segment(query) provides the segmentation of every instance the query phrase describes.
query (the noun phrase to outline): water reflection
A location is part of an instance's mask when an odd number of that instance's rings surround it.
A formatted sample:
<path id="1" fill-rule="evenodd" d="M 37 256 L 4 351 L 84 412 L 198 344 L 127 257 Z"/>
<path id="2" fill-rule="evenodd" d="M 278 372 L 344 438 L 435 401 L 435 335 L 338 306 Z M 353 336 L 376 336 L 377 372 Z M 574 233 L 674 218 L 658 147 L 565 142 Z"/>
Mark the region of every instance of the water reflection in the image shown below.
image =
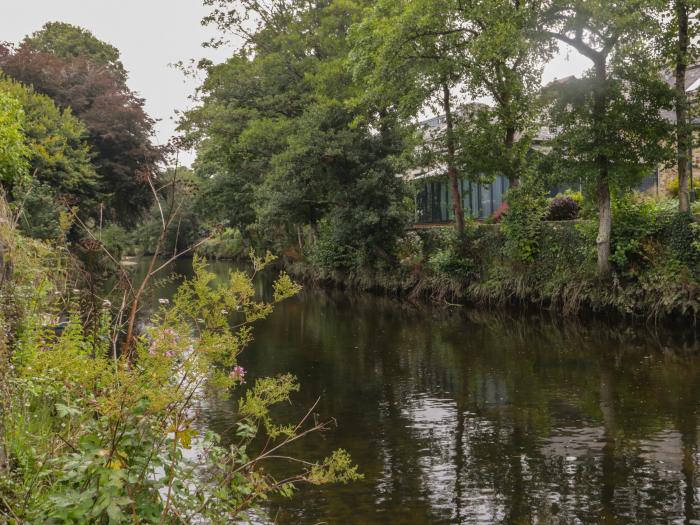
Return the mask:
<path id="1" fill-rule="evenodd" d="M 387 524 L 530 523 L 700 523 L 698 412 L 700 400 L 700 364 L 695 337 L 648 331 L 636 326 L 616 327 L 600 323 L 564 324 L 527 314 L 516 318 L 490 313 L 416 309 L 383 298 L 308 291 L 278 307 L 272 317 L 256 326 L 256 340 L 241 358 L 252 377 L 290 371 L 299 377 L 303 390 L 286 412 L 289 418 L 296 418 L 321 395 L 320 413 L 338 418 L 338 430 L 297 444 L 296 454 L 318 458 L 341 446 L 349 451 L 366 476 L 364 481 L 344 487 L 304 488 L 293 500 L 274 500 L 268 510 L 277 523 Z M 215 429 L 229 428 L 235 412 L 231 400 L 226 404 L 213 402 L 205 417 Z"/>

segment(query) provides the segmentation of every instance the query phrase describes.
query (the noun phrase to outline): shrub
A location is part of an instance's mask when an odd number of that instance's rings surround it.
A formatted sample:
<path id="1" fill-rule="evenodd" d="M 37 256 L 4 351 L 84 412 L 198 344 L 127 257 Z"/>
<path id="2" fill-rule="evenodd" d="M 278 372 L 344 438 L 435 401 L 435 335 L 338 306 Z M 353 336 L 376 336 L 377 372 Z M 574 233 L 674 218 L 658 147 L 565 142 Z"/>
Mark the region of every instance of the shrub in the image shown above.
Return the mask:
<path id="1" fill-rule="evenodd" d="M 579 202 L 571 195 L 560 194 L 551 199 L 549 205 L 548 220 L 554 221 L 573 220 L 578 218 L 580 210 Z"/>
<path id="2" fill-rule="evenodd" d="M 13 248 L 11 261 L 17 268 L 10 283 L 0 282 L 0 326 L 5 327 L 11 302 L 20 301 L 9 346 L 0 345 L 0 450 L 7 461 L 0 462 L 0 510 L 11 509 L 16 523 L 215 523 L 248 521 L 247 511 L 276 494 L 289 497 L 298 483 L 346 482 L 361 478 L 346 452 L 339 450 L 316 462 L 299 461 L 299 470 L 278 478 L 268 464 L 281 456 L 270 456 L 267 442 L 283 448 L 310 432 L 324 431 L 328 425 L 305 417 L 301 423 L 280 424 L 275 421 L 275 406 L 288 402 L 300 386 L 290 374 L 252 380 L 237 363 L 238 355 L 251 339 L 251 324 L 270 315 L 273 305 L 295 294 L 300 288 L 284 273 L 275 281 L 271 302 L 257 301 L 251 276 L 238 270 L 217 284 L 202 260 L 194 259 L 194 277 L 183 282 L 168 306 L 164 306 L 148 321 L 145 335 L 120 356 L 116 350 L 120 323 L 114 323 L 112 305 L 106 300 L 98 310 L 90 310 L 90 323 L 84 324 L 74 294 L 64 295 L 63 262 L 48 245 L 16 236 L 6 221 L 0 221 L 0 241 Z M 200 429 L 195 419 L 204 391 L 224 397 L 231 388 L 246 389 L 239 397 L 233 445 L 222 445 L 218 434 Z M 45 325 L 66 304 L 70 319 L 60 334 Z M 263 259 L 252 258 L 255 273 L 275 259 L 269 255 Z M 238 312 L 238 325 L 230 323 L 229 312 Z"/>
<path id="3" fill-rule="evenodd" d="M 395 254 L 401 266 L 411 269 L 418 269 L 422 263 L 424 258 L 423 241 L 417 232 L 413 231 L 408 231 L 403 237 L 399 238 L 396 245 Z"/>
<path id="4" fill-rule="evenodd" d="M 32 187 L 19 186 L 13 189 L 14 205 L 20 216 L 18 224 L 23 234 L 36 239 L 49 240 L 58 240 L 64 232 L 61 223 L 61 214 L 67 210 L 60 205 L 54 191 L 46 184 L 38 183 Z"/>
<path id="5" fill-rule="evenodd" d="M 677 261 L 691 268 L 697 266 L 700 261 L 700 252 L 698 248 L 700 244 L 699 227 L 691 213 L 678 212 L 673 215 L 665 229 L 665 236 L 672 254 Z"/>
<path id="6" fill-rule="evenodd" d="M 243 257 L 245 252 L 245 244 L 242 234 L 238 228 L 225 228 L 220 234 L 204 242 L 196 251 L 203 256 L 214 259 L 238 259 Z"/>
<path id="7" fill-rule="evenodd" d="M 441 231 L 440 247 L 435 250 L 428 258 L 428 266 L 431 272 L 440 276 L 465 278 L 470 276 L 474 271 L 476 267 L 475 261 L 469 250 L 473 242 L 476 230 L 476 226 L 472 220 L 465 223 L 465 230 L 463 235 L 459 235 L 454 229 L 445 230 Z"/>
<path id="8" fill-rule="evenodd" d="M 504 248 L 504 253 L 508 258 L 520 262 L 531 263 L 539 251 L 540 235 L 542 226 L 542 222 L 547 215 L 548 209 L 546 197 L 542 194 L 529 188 L 519 187 L 508 191 L 508 202 L 509 208 L 502 222 L 503 231 L 506 237 L 506 242 Z"/>
<path id="9" fill-rule="evenodd" d="M 126 230 L 121 226 L 115 223 L 111 223 L 98 232 L 98 237 L 107 251 L 118 260 L 125 255 L 136 255 L 136 247 L 132 238 Z"/>
<path id="10" fill-rule="evenodd" d="M 331 271 L 353 268 L 357 265 L 358 254 L 343 242 L 343 228 L 339 227 L 334 220 L 325 219 L 320 222 L 319 227 L 318 239 L 313 247 L 310 258 L 313 263 L 322 270 Z"/>
<path id="11" fill-rule="evenodd" d="M 659 233 L 670 219 L 675 210 L 671 209 L 667 203 L 661 203 L 635 195 L 628 194 L 613 200 L 612 206 L 613 216 L 611 244 L 611 260 L 620 270 L 630 270 L 632 266 L 646 262 L 651 252 L 651 242 L 655 235 Z"/>

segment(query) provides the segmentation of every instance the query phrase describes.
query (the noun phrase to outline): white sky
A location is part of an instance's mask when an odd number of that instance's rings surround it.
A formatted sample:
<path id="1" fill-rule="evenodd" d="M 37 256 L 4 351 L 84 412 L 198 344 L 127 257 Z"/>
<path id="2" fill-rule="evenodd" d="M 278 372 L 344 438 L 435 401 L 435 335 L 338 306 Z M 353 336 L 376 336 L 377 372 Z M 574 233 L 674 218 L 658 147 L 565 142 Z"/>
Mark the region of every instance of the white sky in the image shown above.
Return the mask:
<path id="1" fill-rule="evenodd" d="M 159 120 L 157 127 L 158 143 L 165 143 L 174 132 L 174 110 L 184 110 L 191 105 L 187 98 L 194 93 L 198 80 L 187 78 L 168 64 L 205 57 L 220 61 L 230 54 L 230 49 L 213 50 L 201 48 L 201 43 L 215 34 L 213 29 L 201 27 L 200 20 L 208 12 L 199 0 L 20 0 L 0 0 L 0 41 L 18 42 L 26 35 L 40 29 L 47 21 L 63 21 L 89 29 L 99 38 L 112 44 L 120 50 L 123 62 L 130 75 L 129 86 L 146 99 L 146 109 L 151 116 Z M 545 82 L 580 72 L 589 66 L 589 62 L 575 52 L 559 54 L 545 70 Z M 192 153 L 181 159 L 186 165 L 192 161 Z"/>

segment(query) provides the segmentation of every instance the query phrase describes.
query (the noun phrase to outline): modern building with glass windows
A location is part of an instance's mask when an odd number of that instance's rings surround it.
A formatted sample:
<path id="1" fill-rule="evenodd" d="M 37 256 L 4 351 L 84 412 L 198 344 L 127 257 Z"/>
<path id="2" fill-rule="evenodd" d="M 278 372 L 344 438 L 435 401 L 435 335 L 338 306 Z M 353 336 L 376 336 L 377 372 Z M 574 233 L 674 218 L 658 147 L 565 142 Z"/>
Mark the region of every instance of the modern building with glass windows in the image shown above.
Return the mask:
<path id="1" fill-rule="evenodd" d="M 451 187 L 445 178 L 425 177 L 412 180 L 416 187 L 415 203 L 416 207 L 416 223 L 421 224 L 450 222 L 454 221 L 454 211 L 452 205 Z M 508 179 L 498 175 L 491 184 L 480 184 L 464 180 L 459 181 L 459 189 L 465 216 L 477 219 L 486 219 L 499 209 L 503 202 L 505 193 L 508 188 Z"/>
<path id="2" fill-rule="evenodd" d="M 416 214 L 415 220 L 417 224 L 445 223 L 454 221 L 454 214 L 450 184 L 446 176 L 446 166 L 439 165 L 414 169 L 405 174 L 405 178 L 413 184 L 416 190 L 415 196 Z M 503 202 L 508 185 L 507 177 L 496 176 L 493 182 L 487 184 L 463 180 L 459 180 L 459 189 L 462 200 L 462 206 L 466 217 L 477 219 L 486 219 L 499 209 Z M 441 115 L 424 121 L 419 124 L 423 130 L 426 142 L 445 130 L 445 117 Z"/>

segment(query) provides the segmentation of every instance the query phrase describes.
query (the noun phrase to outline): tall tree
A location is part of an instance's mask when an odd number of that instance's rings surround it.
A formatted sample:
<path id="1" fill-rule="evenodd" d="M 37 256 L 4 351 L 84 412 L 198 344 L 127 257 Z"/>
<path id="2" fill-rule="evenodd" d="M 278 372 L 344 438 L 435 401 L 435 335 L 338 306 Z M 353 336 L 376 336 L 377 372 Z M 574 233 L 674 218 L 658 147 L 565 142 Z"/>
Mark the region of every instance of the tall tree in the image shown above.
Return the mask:
<path id="1" fill-rule="evenodd" d="M 82 122 L 73 116 L 69 108 L 61 111 L 49 97 L 36 93 L 30 88 L 10 79 L 0 78 L 0 93 L 4 93 L 20 103 L 23 113 L 22 130 L 26 147 L 26 158 L 29 164 L 29 171 L 37 181 L 46 184 L 69 204 L 82 205 L 84 209 L 93 204 L 99 180 L 91 163 L 91 154 L 86 142 L 87 130 Z M 12 189 L 13 184 L 8 184 L 7 188 Z"/>
<path id="2" fill-rule="evenodd" d="M 691 131 L 689 123 L 688 106 L 688 97 L 686 91 L 686 73 L 689 60 L 690 35 L 688 2 L 684 0 L 674 0 L 675 19 L 678 29 L 675 71 L 677 145 L 677 163 L 679 186 L 679 210 L 684 211 L 690 211 L 690 206 L 688 176 L 688 152 L 691 147 Z"/>
<path id="3" fill-rule="evenodd" d="M 26 234 L 36 238 L 55 239 L 62 233 L 60 221 L 60 212 L 68 207 L 78 210 L 84 216 L 94 212 L 99 179 L 92 166 L 90 150 L 86 142 L 87 131 L 83 123 L 72 115 L 70 109 L 61 111 L 49 97 L 35 92 L 30 88 L 10 79 L 0 77 L 0 94 L 9 97 L 17 103 L 22 111 L 21 134 L 23 145 L 23 169 L 21 174 L 9 177 L 4 173 L 0 180 L 5 195 L 16 203 L 20 218 L 19 226 Z"/>
<path id="4" fill-rule="evenodd" d="M 0 48 L 0 69 L 9 76 L 52 98 L 61 109 L 70 108 L 75 116 L 84 122 L 88 130 L 88 142 L 94 154 L 94 164 L 101 179 L 100 190 L 107 210 L 113 219 L 127 225 L 134 225 L 142 211 L 147 209 L 153 197 L 145 181 L 145 174 L 155 172 L 162 157 L 162 151 L 151 143 L 155 123 L 144 111 L 144 101 L 127 87 L 123 73 L 119 72 L 118 61 L 112 68 L 85 56 L 71 57 L 65 49 L 82 49 L 88 45 L 68 46 L 65 41 L 71 35 L 80 41 L 88 39 L 85 32 L 68 31 L 68 36 L 50 27 L 48 31 L 36 33 L 16 49 L 6 47 Z M 30 43 L 36 41 L 45 49 L 59 49 L 67 58 L 34 49 Z M 96 60 L 104 60 L 103 53 L 98 52 Z M 51 44 L 54 38 L 60 40 L 55 44 Z"/>
<path id="5" fill-rule="evenodd" d="M 675 93 L 676 155 L 677 172 L 679 187 L 679 211 L 690 212 L 689 177 L 691 159 L 689 155 L 693 145 L 692 134 L 692 114 L 687 88 L 686 74 L 689 66 L 695 63 L 698 57 L 697 38 L 700 34 L 700 23 L 697 18 L 700 13 L 700 3 L 696 0 L 673 0 L 669 2 L 660 1 L 658 17 L 665 23 L 658 35 L 661 53 L 666 59 L 666 65 L 671 71 Z"/>
<path id="6" fill-rule="evenodd" d="M 356 70 L 372 86 L 366 95 L 394 100 L 404 116 L 413 117 L 427 106 L 435 106 L 445 117 L 445 128 L 441 134 L 427 137 L 439 149 L 450 183 L 457 230 L 463 230 L 462 200 L 458 190 L 458 177 L 481 179 L 485 173 L 490 177 L 499 174 L 506 176 L 513 186 L 517 185 L 536 125 L 537 106 L 535 102 L 540 86 L 542 63 L 550 46 L 534 32 L 538 13 L 538 2 L 515 0 L 477 0 L 468 2 L 405 0 L 401 2 L 378 2 L 354 32 Z M 494 106 L 477 105 L 465 108 L 466 94 L 473 99 L 489 97 Z"/>
<path id="7" fill-rule="evenodd" d="M 462 74 L 463 62 L 460 51 L 464 44 L 464 37 L 458 28 L 459 22 L 453 16 L 448 2 L 435 2 L 423 0 L 406 0 L 401 2 L 381 1 L 374 6 L 359 24 L 352 29 L 353 55 L 356 77 L 369 87 L 364 96 L 376 104 L 378 100 L 386 100 L 397 109 L 399 116 L 406 120 L 412 119 L 429 105 L 444 116 L 444 127 L 426 132 L 422 150 L 431 152 L 438 167 L 443 169 L 449 182 L 456 229 L 461 234 L 464 230 L 464 214 L 459 186 L 460 172 L 457 164 L 458 148 L 456 140 L 456 128 L 461 117 L 457 93 Z"/>
<path id="8" fill-rule="evenodd" d="M 364 3 L 329 0 L 311 4 L 297 0 L 242 1 L 214 0 L 205 2 L 215 8 L 206 21 L 217 25 L 224 35 L 236 34 L 245 41 L 232 58 L 219 65 L 204 64 L 207 77 L 200 90 L 202 104 L 187 115 L 182 127 L 198 147 L 197 173 L 208 178 L 201 195 L 228 192 L 214 200 L 216 215 L 244 228 L 263 230 L 268 241 L 287 243 L 276 248 L 288 248 L 290 241 L 309 254 L 322 246 L 329 249 L 321 259 L 335 268 L 384 258 L 404 226 L 401 202 L 404 195 L 402 181 L 396 177 L 391 157 L 399 153 L 401 138 L 388 118 L 375 127 L 366 121 L 355 100 L 359 98 L 359 88 L 346 64 L 349 47 L 346 37 L 349 27 L 361 17 Z M 309 229 L 308 242 L 303 242 L 301 229 Z M 344 243 L 323 242 L 342 238 Z M 358 196 L 366 197 L 359 205 Z"/>
<path id="9" fill-rule="evenodd" d="M 23 44 L 37 51 L 54 55 L 66 60 L 82 57 L 88 59 L 95 64 L 107 66 L 111 71 L 116 73 L 126 82 L 127 73 L 120 59 L 120 52 L 116 47 L 99 39 L 86 29 L 63 22 L 47 22 L 42 29 L 23 39 Z"/>
<path id="10" fill-rule="evenodd" d="M 652 1 L 632 0 L 621 3 L 612 3 L 605 0 L 553 0 L 545 13 L 543 34 L 570 46 L 594 63 L 586 79 L 554 86 L 561 96 L 553 114 L 554 124 L 562 130 L 557 141 L 563 159 L 580 161 L 579 168 L 595 166 L 591 182 L 598 209 L 597 262 L 599 274 L 604 275 L 610 272 L 611 233 L 612 221 L 611 190 L 616 186 L 624 187 L 631 176 L 638 177 L 655 166 L 666 154 L 660 143 L 668 138 L 668 126 L 661 117 L 660 110 L 668 105 L 664 86 L 658 74 L 658 63 L 650 60 L 646 43 L 656 22 L 652 15 Z"/>
<path id="11" fill-rule="evenodd" d="M 525 158 L 538 127 L 539 103 L 543 65 L 551 55 L 552 45 L 548 39 L 543 39 L 538 33 L 542 4 L 541 0 L 475 0 L 467 3 L 457 2 L 457 13 L 461 19 L 463 30 L 470 35 L 463 53 L 465 58 L 465 71 L 464 80 L 472 97 L 488 97 L 493 103 L 493 107 L 481 110 L 486 114 L 480 119 L 479 127 L 469 126 L 469 134 L 483 134 L 484 139 L 477 149 L 471 147 L 470 154 L 478 164 L 489 165 L 488 159 L 497 160 L 492 169 L 508 178 L 511 187 L 517 185 L 524 169 Z M 495 134 L 500 139 L 495 143 L 486 142 Z"/>

